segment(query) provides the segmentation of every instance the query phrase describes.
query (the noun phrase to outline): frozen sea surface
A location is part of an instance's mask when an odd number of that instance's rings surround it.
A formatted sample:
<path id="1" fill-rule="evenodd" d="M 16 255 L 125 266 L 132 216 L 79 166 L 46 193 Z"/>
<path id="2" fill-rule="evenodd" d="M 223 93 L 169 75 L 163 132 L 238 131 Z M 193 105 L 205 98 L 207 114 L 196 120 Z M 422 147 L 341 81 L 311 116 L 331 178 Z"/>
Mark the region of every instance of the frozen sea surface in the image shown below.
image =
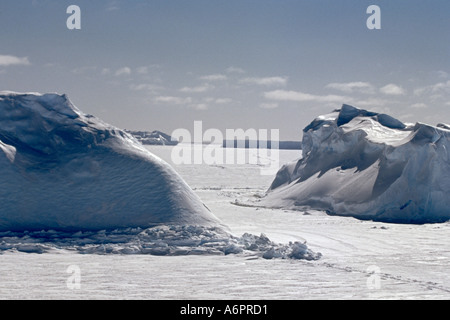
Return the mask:
<path id="1" fill-rule="evenodd" d="M 322 253 L 322 257 L 316 261 L 281 259 L 267 260 L 257 256 L 241 255 L 204 255 L 170 256 L 109 254 L 85 254 L 63 249 L 43 254 L 7 251 L 0 256 L 0 299 L 7 299 L 446 299 L 450 298 L 450 277 L 448 270 L 450 255 L 448 244 L 449 224 L 402 225 L 358 220 L 353 218 L 330 216 L 318 211 L 303 212 L 240 206 L 236 204 L 263 194 L 273 181 L 273 176 L 262 176 L 258 165 L 203 165 L 173 166 L 220 220 L 238 237 L 246 233 L 257 235 L 264 233 L 273 241 L 280 243 L 305 242 L 312 251 Z M 151 151 L 170 163 L 172 147 L 148 146 Z M 280 150 L 282 164 L 302 156 L 299 151 Z"/>

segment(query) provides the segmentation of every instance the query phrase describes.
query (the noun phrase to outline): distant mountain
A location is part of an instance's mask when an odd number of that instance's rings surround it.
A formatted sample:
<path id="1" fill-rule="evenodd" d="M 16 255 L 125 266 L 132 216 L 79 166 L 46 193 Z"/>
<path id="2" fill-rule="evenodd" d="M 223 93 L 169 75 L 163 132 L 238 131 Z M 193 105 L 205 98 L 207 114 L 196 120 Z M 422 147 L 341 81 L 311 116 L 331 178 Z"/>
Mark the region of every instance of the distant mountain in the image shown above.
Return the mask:
<path id="1" fill-rule="evenodd" d="M 275 149 L 296 150 L 301 150 L 302 146 L 301 141 L 278 141 L 278 146 L 272 141 L 265 141 L 257 140 L 259 141 L 243 140 L 223 140 L 223 147 L 225 148 L 229 147 L 234 148 L 241 148 L 242 146 L 246 149 L 254 148 L 255 145 L 257 149 Z"/>
<path id="2" fill-rule="evenodd" d="M 166 145 L 173 146 L 178 144 L 178 141 L 174 138 L 173 141 L 171 136 L 164 133 L 156 130 L 151 132 L 145 131 L 140 131 L 124 130 L 127 132 L 132 135 L 139 141 L 143 144 L 146 145 Z"/>

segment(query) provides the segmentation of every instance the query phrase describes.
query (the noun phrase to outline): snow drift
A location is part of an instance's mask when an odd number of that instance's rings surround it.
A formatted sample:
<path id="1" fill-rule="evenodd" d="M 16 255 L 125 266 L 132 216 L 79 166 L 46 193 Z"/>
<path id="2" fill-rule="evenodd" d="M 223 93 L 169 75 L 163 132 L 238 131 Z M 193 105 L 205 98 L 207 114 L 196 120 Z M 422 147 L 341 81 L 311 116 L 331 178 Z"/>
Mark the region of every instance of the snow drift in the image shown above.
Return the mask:
<path id="1" fill-rule="evenodd" d="M 0 97 L 0 231 L 47 230 L 95 230 L 134 227 L 144 228 L 162 224 L 181 225 L 218 225 L 218 221 L 188 186 L 170 166 L 144 148 L 135 138 L 123 131 L 104 123 L 93 116 L 84 114 L 73 105 L 65 95 L 49 94 L 24 94 L 1 92 Z"/>
<path id="2" fill-rule="evenodd" d="M 414 223 L 442 222 L 450 219 L 450 127 L 443 124 L 433 126 L 421 123 L 413 124 L 405 124 L 390 116 L 343 105 L 342 109 L 318 117 L 304 129 L 303 142 L 303 159 L 283 166 L 277 174 L 265 197 L 261 202 L 265 206 L 297 209 L 308 208 L 324 210 L 331 214 L 341 215 L 386 222 Z"/>

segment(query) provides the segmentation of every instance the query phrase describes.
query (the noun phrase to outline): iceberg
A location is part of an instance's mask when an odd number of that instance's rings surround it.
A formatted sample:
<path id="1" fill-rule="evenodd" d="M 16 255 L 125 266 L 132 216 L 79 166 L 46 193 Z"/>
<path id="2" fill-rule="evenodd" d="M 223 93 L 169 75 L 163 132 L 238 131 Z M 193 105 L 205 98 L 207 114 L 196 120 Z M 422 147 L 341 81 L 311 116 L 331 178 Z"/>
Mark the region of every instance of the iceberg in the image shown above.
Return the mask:
<path id="1" fill-rule="evenodd" d="M 73 105 L 66 95 L 29 93 L 0 92 L 0 231 L 49 230 L 96 230 L 122 228 L 146 228 L 162 225 L 184 225 L 217 226 L 220 222 L 176 172 L 165 162 L 151 153 L 131 135 L 102 121 L 94 116 L 85 114 Z"/>
<path id="2" fill-rule="evenodd" d="M 307 208 L 323 210 L 332 215 L 349 216 L 360 219 L 397 223 L 436 223 L 450 220 L 450 127 L 445 124 L 433 126 L 422 123 L 410 124 L 404 123 L 388 115 L 360 109 L 344 104 L 341 109 L 314 119 L 303 131 L 303 158 L 285 165 L 280 169 L 266 194 L 260 202 L 262 206 L 303 210 Z"/>

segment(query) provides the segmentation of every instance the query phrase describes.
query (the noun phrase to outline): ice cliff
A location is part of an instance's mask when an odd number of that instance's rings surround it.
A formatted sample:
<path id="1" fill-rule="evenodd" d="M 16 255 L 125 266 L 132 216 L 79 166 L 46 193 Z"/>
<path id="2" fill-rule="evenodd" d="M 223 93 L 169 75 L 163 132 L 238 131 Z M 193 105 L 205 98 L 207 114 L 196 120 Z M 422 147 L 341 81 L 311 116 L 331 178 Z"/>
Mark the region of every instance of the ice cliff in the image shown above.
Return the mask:
<path id="1" fill-rule="evenodd" d="M 296 209 L 307 208 L 325 210 L 330 214 L 340 215 L 386 222 L 413 223 L 442 222 L 450 219 L 450 126 L 443 124 L 433 126 L 421 123 L 405 124 L 388 115 L 355 108 L 344 104 L 341 109 L 314 119 L 303 131 L 303 158 L 282 167 L 277 174 L 265 197 L 261 202 L 265 206 Z"/>

